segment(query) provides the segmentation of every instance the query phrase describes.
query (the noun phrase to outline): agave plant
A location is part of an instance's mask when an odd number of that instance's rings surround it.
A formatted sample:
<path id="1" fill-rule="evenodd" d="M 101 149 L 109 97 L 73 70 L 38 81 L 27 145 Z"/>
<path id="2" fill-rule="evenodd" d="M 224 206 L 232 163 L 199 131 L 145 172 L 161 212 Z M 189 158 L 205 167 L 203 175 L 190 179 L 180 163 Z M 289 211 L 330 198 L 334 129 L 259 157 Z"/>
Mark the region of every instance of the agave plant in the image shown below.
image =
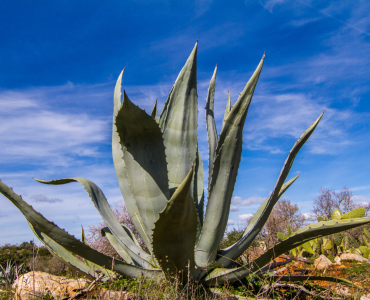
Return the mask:
<path id="1" fill-rule="evenodd" d="M 272 193 L 261 206 L 237 242 L 226 249 L 219 249 L 228 221 L 231 200 L 241 158 L 243 129 L 252 98 L 264 61 L 264 55 L 234 105 L 228 97 L 221 133 L 217 134 L 214 116 L 214 97 L 217 66 L 212 77 L 207 95 L 206 118 L 209 148 L 208 188 L 206 210 L 204 214 L 203 165 L 197 142 L 197 89 L 196 64 L 197 48 L 196 44 L 174 84 L 162 111 L 158 117 L 156 103 L 150 115 L 131 102 L 125 92 L 121 92 L 122 71 L 118 78 L 114 92 L 113 126 L 112 139 L 113 159 L 119 185 L 132 220 L 148 251 L 143 250 L 128 227 L 118 222 L 100 188 L 91 181 L 81 178 L 72 178 L 49 181 L 36 180 L 42 183 L 56 185 L 78 182 L 84 187 L 108 227 L 102 230 L 123 260 L 115 260 L 89 247 L 84 240 L 80 241 L 39 214 L 8 186 L 0 181 L 0 191 L 19 208 L 28 221 L 35 234 L 54 255 L 71 267 L 89 276 L 95 277 L 97 269 L 107 276 L 113 276 L 117 273 L 127 277 L 170 278 L 178 277 L 186 280 L 191 277 L 208 286 L 235 281 L 268 265 L 274 257 L 295 248 L 313 239 L 369 223 L 370 218 L 324 221 L 302 228 L 250 263 L 235 268 L 230 265 L 253 243 L 281 195 L 291 186 L 298 176 L 285 182 L 294 160 L 298 152 L 317 126 L 323 114 L 302 134 L 289 153 Z M 83 257 L 85 262 L 78 260 L 75 255 Z"/>
<path id="2" fill-rule="evenodd" d="M 14 281 L 18 278 L 18 276 L 24 273 L 25 269 L 23 264 L 17 266 L 16 263 L 11 261 L 12 260 L 8 260 L 5 269 L 1 264 L 0 267 L 0 285 L 3 285 L 7 287 L 11 286 Z"/>

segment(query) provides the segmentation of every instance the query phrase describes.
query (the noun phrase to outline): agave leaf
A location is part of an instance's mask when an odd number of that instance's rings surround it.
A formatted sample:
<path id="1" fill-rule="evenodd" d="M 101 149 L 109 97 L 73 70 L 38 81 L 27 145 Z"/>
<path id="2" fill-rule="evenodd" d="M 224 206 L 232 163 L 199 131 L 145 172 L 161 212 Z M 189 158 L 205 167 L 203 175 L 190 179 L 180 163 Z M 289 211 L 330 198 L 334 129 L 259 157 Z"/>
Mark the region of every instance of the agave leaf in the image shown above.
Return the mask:
<path id="1" fill-rule="evenodd" d="M 115 122 L 116 117 L 121 106 L 121 87 L 123 71 L 122 71 L 118 78 L 115 88 L 114 95 L 114 109 L 113 118 L 112 141 L 112 148 L 113 160 L 118 181 L 120 188 L 122 194 L 129 213 L 134 224 L 139 234 L 143 240 L 146 246 L 152 254 L 150 235 L 151 234 L 147 234 L 143 219 L 130 185 L 127 172 L 123 158 L 122 146 L 121 145 L 120 140 Z"/>
<path id="2" fill-rule="evenodd" d="M 342 220 L 343 219 L 360 218 L 364 216 L 366 212 L 365 208 L 357 208 L 341 216 Z"/>
<path id="3" fill-rule="evenodd" d="M 166 102 L 160 117 L 160 126 L 163 133 L 164 143 L 166 150 L 166 157 L 168 165 L 168 172 L 169 186 L 171 195 L 175 192 L 176 188 L 182 183 L 193 163 L 199 163 L 194 169 L 193 183 L 191 189 L 192 191 L 191 196 L 196 203 L 199 211 L 203 195 L 203 168 L 198 150 L 197 139 L 197 116 L 198 112 L 197 105 L 197 91 L 196 68 L 197 42 L 194 48 L 177 78 Z"/>
<path id="4" fill-rule="evenodd" d="M 154 226 L 154 222 L 158 219 L 159 212 L 162 211 L 170 197 L 168 186 L 167 165 L 164 145 L 161 131 L 158 124 L 144 111 L 132 103 L 124 91 L 123 101 L 122 105 L 118 112 L 116 119 L 116 124 L 119 137 L 123 152 L 123 158 L 128 176 L 128 180 L 144 223 L 147 235 L 149 235 Z"/>
<path id="5" fill-rule="evenodd" d="M 263 227 L 269 216 L 274 206 L 277 202 L 281 194 L 281 190 L 284 182 L 291 168 L 295 158 L 300 149 L 310 136 L 318 124 L 324 114 L 322 113 L 316 121 L 304 132 L 291 149 L 282 169 L 274 189 L 272 193 L 268 199 L 264 202 L 253 217 L 249 224 L 245 230 L 241 239 L 236 243 L 239 248 L 234 255 L 228 254 L 227 252 L 231 251 L 231 248 L 225 249 L 225 251 L 220 251 L 220 254 L 223 258 L 219 260 L 221 261 L 224 267 L 226 262 L 225 259 L 227 258 L 231 258 L 234 260 L 244 251 L 247 249 L 259 233 Z M 234 248 L 235 243 L 232 247 Z"/>
<path id="6" fill-rule="evenodd" d="M 41 231 L 35 228 L 29 223 L 30 227 L 38 239 L 42 242 L 52 255 L 65 264 L 70 268 L 75 271 L 81 274 L 86 275 L 88 279 L 95 279 L 96 275 L 95 271 L 103 272 L 104 276 L 104 279 L 108 279 L 115 276 L 115 274 L 95 264 L 88 264 L 88 261 L 84 262 L 80 261 L 77 257 L 72 254 Z"/>
<path id="7" fill-rule="evenodd" d="M 197 228 L 197 213 L 196 206 L 191 196 L 191 186 L 193 174 L 193 169 L 192 167 L 181 185 L 177 189 L 167 204 L 165 208 L 160 214 L 159 218 L 156 222 L 153 232 L 153 251 L 162 269 L 170 278 L 176 275 L 180 272 L 182 273 L 182 279 L 186 281 L 188 279 L 187 272 L 194 273 L 195 264 L 194 261 L 194 249 L 196 240 Z"/>
<path id="8" fill-rule="evenodd" d="M 225 124 L 225 120 L 226 120 L 230 112 L 232 107 L 231 104 L 231 100 L 229 90 L 228 92 L 228 99 L 224 115 L 223 123 L 222 128 L 223 129 Z"/>
<path id="9" fill-rule="evenodd" d="M 263 57 L 254 73 L 239 97 L 239 98 L 225 121 L 225 125 L 222 130 L 217 144 L 212 172 L 210 180 L 205 218 L 203 227 L 195 253 L 197 265 L 201 267 L 206 267 L 212 264 L 216 257 L 218 247 L 223 237 L 227 224 L 230 208 L 231 199 L 236 179 L 242 151 L 242 136 L 244 124 L 254 91 L 263 65 L 264 57 Z"/>
<path id="10" fill-rule="evenodd" d="M 88 246 L 91 246 L 87 243 L 86 238 L 84 232 L 83 226 L 81 224 L 81 242 L 82 242 Z M 85 265 L 88 265 L 86 266 L 90 267 L 93 265 L 90 262 L 84 259 L 83 260 Z M 33 225 L 28 224 L 30 225 L 32 230 L 34 230 L 32 226 Z"/>
<path id="11" fill-rule="evenodd" d="M 141 247 L 139 242 L 137 240 L 135 236 L 131 230 L 127 225 L 123 224 L 121 224 L 122 228 L 126 231 L 127 234 L 137 246 Z M 105 237 L 107 233 L 112 234 L 109 228 L 110 227 L 105 227 L 101 229 L 101 236 Z"/>
<path id="12" fill-rule="evenodd" d="M 105 236 L 113 247 L 117 252 L 122 259 L 126 262 L 130 264 L 134 264 L 134 262 L 130 256 L 124 248 L 122 247 L 114 236 L 109 228 L 110 227 L 105 227 L 101 229 L 101 236 Z"/>
<path id="13" fill-rule="evenodd" d="M 208 186 L 208 191 L 210 186 L 210 177 L 212 173 L 213 164 L 216 147 L 218 139 L 216 126 L 214 116 L 214 100 L 215 88 L 217 69 L 217 65 L 212 76 L 210 83 L 206 100 L 205 114 L 208 140 L 209 152 L 209 163 Z"/>
<path id="14" fill-rule="evenodd" d="M 319 223 L 309 225 L 296 231 L 291 237 L 277 244 L 272 248 L 271 248 L 255 260 L 249 265 L 233 269 L 218 268 L 208 274 L 204 280 L 204 284 L 210 286 L 217 284 L 221 285 L 227 282 L 231 283 L 234 281 L 239 280 L 249 274 L 258 270 L 269 263 L 272 259 L 313 239 L 343 231 L 370 223 L 370 218 L 360 218 L 362 219 L 342 220 L 323 221 Z"/>
<path id="15" fill-rule="evenodd" d="M 204 174 L 203 163 L 200 154 L 199 150 L 198 148 L 197 154 L 197 158 L 194 165 L 194 176 L 197 176 L 197 179 L 193 181 L 194 191 L 195 193 L 196 191 L 196 196 L 193 197 L 193 199 L 197 199 L 199 200 L 195 202 L 196 204 L 198 215 L 198 227 L 197 238 L 199 237 L 203 225 L 204 205 L 204 188 L 203 190 Z"/>
<path id="16" fill-rule="evenodd" d="M 251 229 L 247 227 L 242 236 L 236 243 L 229 247 L 225 249 L 219 251 L 219 255 L 220 257 L 214 265 L 216 267 L 223 266 L 227 266 L 233 261 L 237 258 L 249 247 L 250 243 L 249 239 L 247 234 Z M 270 201 L 270 198 L 267 198 L 263 204 L 260 207 L 257 212 L 253 217 L 250 223 L 258 224 L 258 216 L 262 215 L 268 205 Z M 298 174 L 297 176 L 285 183 L 282 187 L 278 196 L 278 200 L 283 194 L 295 181 L 299 176 Z"/>
<path id="17" fill-rule="evenodd" d="M 268 277 L 273 280 L 286 281 L 305 281 L 303 282 L 310 281 L 326 281 L 340 283 L 344 285 L 361 289 L 363 289 L 362 287 L 351 282 L 345 279 L 329 276 L 318 276 L 306 275 L 308 276 L 300 275 L 289 275 L 287 276 L 274 276 Z"/>
<path id="18" fill-rule="evenodd" d="M 340 220 L 322 221 L 315 224 L 311 224 L 296 231 L 292 236 L 285 240 L 277 244 L 252 262 L 253 269 L 258 269 L 269 263 L 272 258 L 276 257 L 309 241 L 313 239 L 329 235 L 363 225 L 370 223 L 370 218 L 361 218 L 357 219 L 345 220 Z"/>
<path id="19" fill-rule="evenodd" d="M 114 260 L 110 257 L 103 254 L 89 247 L 65 231 L 46 219 L 39 213 L 37 212 L 18 195 L 13 192 L 14 191 L 0 180 L 0 192 L 14 204 L 22 213 L 30 224 L 36 229 L 46 235 L 68 251 L 76 254 L 88 260 L 89 261 L 102 267 L 111 268 L 116 272 L 128 278 L 136 278 L 142 276 L 149 278 L 159 279 L 163 277 L 161 269 L 153 269 L 149 270 L 128 264 L 119 260 Z"/>
<path id="20" fill-rule="evenodd" d="M 339 210 L 335 210 L 333 211 L 331 219 L 334 220 L 340 220 L 342 216 L 342 214 L 340 210 L 338 209 Z"/>
<path id="21" fill-rule="evenodd" d="M 83 227 L 81 225 L 81 242 L 83 242 L 85 244 L 89 246 L 86 240 L 86 237 L 85 236 Z"/>
<path id="22" fill-rule="evenodd" d="M 103 193 L 98 186 L 89 180 L 81 178 L 69 178 L 65 179 L 62 179 L 50 181 L 46 181 L 35 179 L 37 181 L 44 184 L 58 185 L 65 184 L 73 182 L 78 182 L 84 187 L 96 208 L 106 224 L 108 225 L 117 241 L 121 246 L 130 256 L 135 263 L 146 268 L 150 268 L 153 267 L 153 264 L 151 256 L 145 252 L 133 242 L 131 238 L 127 234 L 118 221 L 110 207 Z"/>
<path id="23" fill-rule="evenodd" d="M 151 113 L 151 117 L 158 123 L 159 123 L 159 117 L 157 111 L 157 101 L 156 99 L 155 104 Z"/>

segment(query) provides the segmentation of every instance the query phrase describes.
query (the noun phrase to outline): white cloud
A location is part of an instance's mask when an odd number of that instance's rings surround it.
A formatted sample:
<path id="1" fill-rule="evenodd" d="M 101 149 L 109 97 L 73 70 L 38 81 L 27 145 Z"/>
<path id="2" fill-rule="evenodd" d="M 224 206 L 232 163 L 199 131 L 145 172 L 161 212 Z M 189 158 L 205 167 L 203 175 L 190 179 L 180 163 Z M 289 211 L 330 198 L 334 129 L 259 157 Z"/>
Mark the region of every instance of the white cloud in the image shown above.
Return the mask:
<path id="1" fill-rule="evenodd" d="M 239 215 L 236 219 L 236 223 L 239 225 L 247 225 L 252 217 L 253 217 L 253 214 L 247 213 L 248 214 L 243 214 Z"/>
<path id="2" fill-rule="evenodd" d="M 238 206 L 232 205 L 230 205 L 230 211 L 238 211 L 239 210 Z"/>
<path id="3" fill-rule="evenodd" d="M 229 219 L 227 223 L 229 225 L 234 225 L 235 223 L 233 220 Z"/>
<path id="4" fill-rule="evenodd" d="M 278 6 L 287 2 L 287 0 L 266 0 L 265 2 L 264 0 L 262 4 L 264 8 L 268 10 L 268 11 L 272 13 L 273 9 L 277 6 Z"/>
<path id="5" fill-rule="evenodd" d="M 39 95 L 42 99 L 38 101 L 28 98 L 28 90 L 15 92 L 9 92 L 5 91 L 0 93 L 0 98 L 2 110 L 0 112 L 0 134 L 2 138 L 2 147 L 0 147 L 0 161 L 8 163 L 27 161 L 34 164 L 53 165 L 71 165 L 80 157 L 97 157 L 99 154 L 99 146 L 106 141 L 109 135 L 109 122 L 97 116 L 90 115 L 86 113 L 71 113 L 52 110 L 41 101 L 51 92 L 47 90 L 43 93 L 40 89 L 36 92 L 30 92 L 31 96 Z"/>
<path id="6" fill-rule="evenodd" d="M 306 18 L 293 20 L 288 23 L 292 26 L 297 27 L 303 26 L 310 23 L 315 22 L 323 18 L 319 17 L 316 17 L 314 18 Z"/>
<path id="7" fill-rule="evenodd" d="M 245 221 L 251 218 L 252 216 L 253 218 L 253 214 L 242 214 L 240 215 L 239 215 L 237 219 L 240 220 Z"/>
<path id="8" fill-rule="evenodd" d="M 364 190 L 370 189 L 370 185 L 366 185 L 364 186 L 360 186 L 351 188 L 351 191 L 355 191 Z"/>
<path id="9" fill-rule="evenodd" d="M 353 200 L 357 202 L 361 202 L 366 203 L 367 200 L 368 202 L 368 198 L 366 196 L 362 195 L 354 195 L 352 198 Z"/>
<path id="10" fill-rule="evenodd" d="M 257 203 L 262 203 L 265 199 L 261 197 L 257 196 L 253 196 L 248 198 L 249 199 L 242 200 L 242 198 L 238 196 L 234 196 L 232 199 L 232 202 L 235 204 L 239 204 L 237 205 L 244 206 L 249 205 Z"/>
<path id="11" fill-rule="evenodd" d="M 317 219 L 315 215 L 311 213 L 303 213 L 302 216 L 306 219 L 304 220 L 308 220 L 310 221 L 315 220 Z"/>
<path id="12" fill-rule="evenodd" d="M 40 194 L 35 194 L 30 197 L 34 202 L 37 202 L 42 203 L 40 202 L 47 203 L 52 203 L 63 202 L 63 200 L 58 198 L 49 198 L 44 195 Z"/>

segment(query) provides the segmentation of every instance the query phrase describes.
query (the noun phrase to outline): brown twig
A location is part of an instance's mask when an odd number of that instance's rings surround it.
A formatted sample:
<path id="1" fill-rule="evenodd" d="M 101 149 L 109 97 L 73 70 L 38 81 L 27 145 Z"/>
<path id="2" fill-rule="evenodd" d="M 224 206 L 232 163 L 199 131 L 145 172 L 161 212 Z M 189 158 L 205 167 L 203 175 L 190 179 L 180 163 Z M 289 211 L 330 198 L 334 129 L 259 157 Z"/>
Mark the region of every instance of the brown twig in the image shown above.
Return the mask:
<path id="1" fill-rule="evenodd" d="M 91 291 L 101 279 L 104 275 L 105 274 L 101 274 L 100 276 L 93 281 L 91 283 L 87 288 L 83 290 L 68 298 L 64 298 L 63 300 L 67 299 L 70 300 L 77 299 L 77 298 L 85 295 Z"/>
<path id="2" fill-rule="evenodd" d="M 272 285 L 265 285 L 263 288 L 265 291 L 262 292 L 261 295 L 270 291 L 277 288 L 290 288 L 297 289 L 311 296 L 315 297 L 319 297 L 323 299 L 337 300 L 341 300 L 343 298 L 337 298 L 329 297 L 318 294 L 315 293 L 308 290 L 302 286 L 301 285 L 284 283 L 285 284 L 276 283 Z"/>

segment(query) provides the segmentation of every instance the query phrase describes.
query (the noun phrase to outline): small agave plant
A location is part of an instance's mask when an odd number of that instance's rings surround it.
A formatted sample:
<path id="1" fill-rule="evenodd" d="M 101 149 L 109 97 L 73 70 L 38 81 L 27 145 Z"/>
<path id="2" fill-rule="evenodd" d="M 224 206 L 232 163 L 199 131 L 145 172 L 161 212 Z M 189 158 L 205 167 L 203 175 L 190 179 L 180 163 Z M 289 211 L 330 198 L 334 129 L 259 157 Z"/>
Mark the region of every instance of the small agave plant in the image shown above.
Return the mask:
<path id="1" fill-rule="evenodd" d="M 252 98 L 264 61 L 264 56 L 233 106 L 229 95 L 220 136 L 217 132 L 214 117 L 214 97 L 217 66 L 211 79 L 207 97 L 206 116 L 209 150 L 208 188 L 206 209 L 204 214 L 203 165 L 197 142 L 197 89 L 196 64 L 197 48 L 196 44 L 171 90 L 162 112 L 158 117 L 156 103 L 150 115 L 131 102 L 125 92 L 121 93 L 122 72 L 118 78 L 114 92 L 114 104 L 112 141 L 113 159 L 119 185 L 132 220 L 148 251 L 143 250 L 128 227 L 118 222 L 100 188 L 88 179 L 74 178 L 46 181 L 36 180 L 42 183 L 56 185 L 78 182 L 84 187 L 108 227 L 101 230 L 124 260 L 113 259 L 89 247 L 83 239 L 79 240 L 43 217 L 1 181 L 0 191 L 23 213 L 35 234 L 55 256 L 71 267 L 88 276 L 95 277 L 98 270 L 108 277 L 118 274 L 129 278 L 140 277 L 159 279 L 166 277 L 170 279 L 176 278 L 185 281 L 191 277 L 208 287 L 242 279 L 268 265 L 272 259 L 313 239 L 370 223 L 370 218 L 324 221 L 302 228 L 251 262 L 235 267 L 234 262 L 255 240 L 282 194 L 291 186 L 298 176 L 285 182 L 294 160 L 298 152 L 317 126 L 323 114 L 302 134 L 289 153 L 272 193 L 261 206 L 237 242 L 226 249 L 218 249 L 227 227 L 231 200 L 241 158 L 243 129 Z M 82 257 L 85 261 L 80 261 L 75 255 Z"/>

